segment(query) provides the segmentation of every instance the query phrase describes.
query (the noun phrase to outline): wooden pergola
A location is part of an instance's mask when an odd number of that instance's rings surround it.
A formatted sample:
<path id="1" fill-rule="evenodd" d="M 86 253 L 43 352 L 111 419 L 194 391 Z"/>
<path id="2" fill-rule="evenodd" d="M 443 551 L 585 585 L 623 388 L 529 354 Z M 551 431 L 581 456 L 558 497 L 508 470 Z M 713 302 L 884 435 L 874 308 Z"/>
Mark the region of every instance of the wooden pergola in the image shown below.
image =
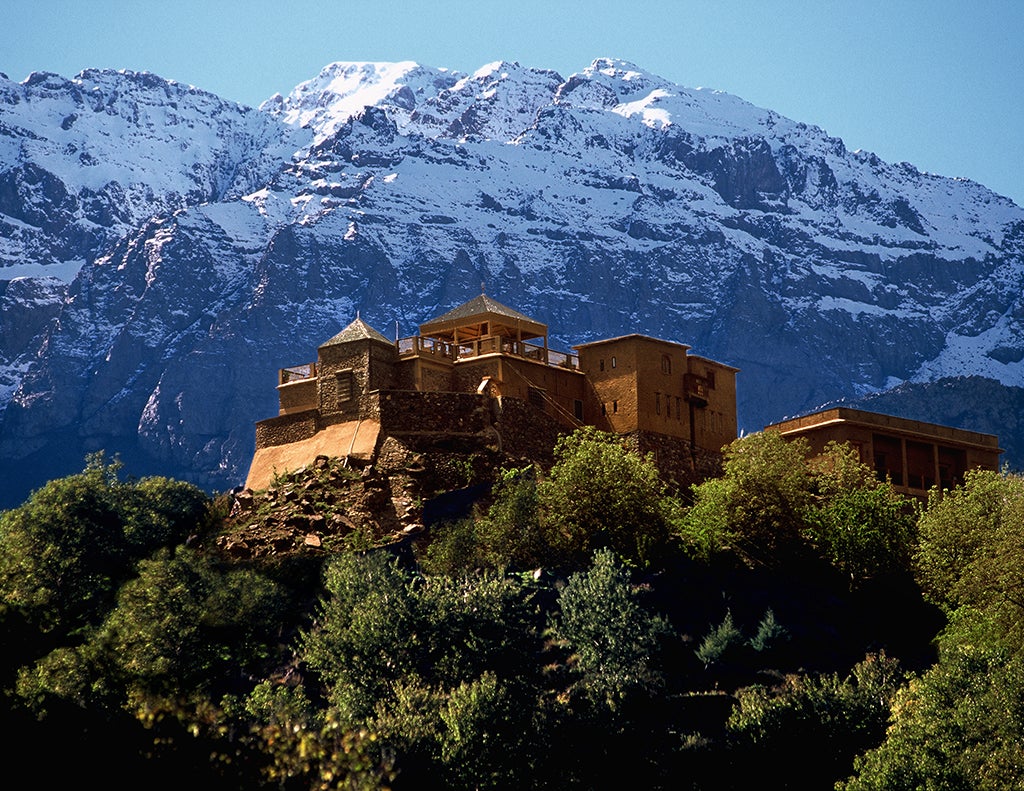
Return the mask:
<path id="1" fill-rule="evenodd" d="M 547 350 L 547 326 L 528 317 L 500 303 L 482 293 L 472 300 L 434 319 L 420 325 L 419 330 L 422 337 L 432 338 L 456 345 L 497 337 L 513 339 L 519 344 L 523 341 L 539 338 L 543 340 L 543 348 Z"/>

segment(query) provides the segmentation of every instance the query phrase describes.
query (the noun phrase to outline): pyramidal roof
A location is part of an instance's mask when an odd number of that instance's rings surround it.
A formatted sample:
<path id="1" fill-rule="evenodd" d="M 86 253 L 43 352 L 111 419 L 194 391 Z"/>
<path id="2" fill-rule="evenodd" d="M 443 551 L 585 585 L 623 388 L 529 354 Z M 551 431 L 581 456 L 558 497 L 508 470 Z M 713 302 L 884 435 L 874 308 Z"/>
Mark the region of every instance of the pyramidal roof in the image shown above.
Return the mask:
<path id="1" fill-rule="evenodd" d="M 334 345 L 359 340 L 375 340 L 392 346 L 394 342 L 372 327 L 362 320 L 357 314 L 356 319 L 349 324 L 346 328 L 322 344 L 322 346 Z"/>
<path id="2" fill-rule="evenodd" d="M 430 325 L 442 322 L 455 321 L 487 313 L 500 315 L 532 324 L 538 324 L 535 320 L 493 299 L 482 292 L 480 295 L 465 303 L 426 323 Z"/>

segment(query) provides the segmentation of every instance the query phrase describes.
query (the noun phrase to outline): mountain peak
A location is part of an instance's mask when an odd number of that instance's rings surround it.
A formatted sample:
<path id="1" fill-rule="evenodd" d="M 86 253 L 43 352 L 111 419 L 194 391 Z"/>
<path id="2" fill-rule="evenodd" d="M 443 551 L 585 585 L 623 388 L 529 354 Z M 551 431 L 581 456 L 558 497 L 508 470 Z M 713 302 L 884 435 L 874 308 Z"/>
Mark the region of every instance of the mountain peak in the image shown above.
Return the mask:
<path id="1" fill-rule="evenodd" d="M 86 70 L 75 81 L 40 72 L 21 84 L 0 81 L 0 259 L 7 278 L 80 272 L 58 307 L 54 289 L 0 288 L 0 315 L 18 322 L 18 332 L 0 332 L 0 475 L 58 438 L 62 455 L 99 441 L 210 483 L 225 484 L 252 455 L 248 432 L 274 392 L 260 383 L 295 352 L 337 332 L 338 315 L 415 325 L 442 305 L 460 304 L 484 281 L 536 319 L 568 334 L 551 336 L 556 346 L 637 332 L 682 341 L 744 371 L 738 402 L 748 431 L 836 398 L 863 395 L 905 382 L 971 373 L 1019 387 L 1024 378 L 1024 311 L 1019 286 L 1024 268 L 1024 210 L 975 185 L 847 151 L 841 140 L 726 93 L 679 86 L 620 59 L 600 58 L 570 77 L 500 59 L 467 74 L 413 63 L 339 62 L 255 111 L 147 73 Z"/>
<path id="2" fill-rule="evenodd" d="M 339 61 L 326 65 L 317 77 L 299 84 L 287 97 L 274 96 L 260 105 L 260 109 L 288 124 L 312 129 L 318 141 L 335 133 L 339 127 L 366 107 L 394 104 L 409 111 L 416 105 L 418 95 L 432 96 L 442 89 L 456 83 L 464 75 L 444 69 L 422 66 L 414 61 L 390 62 L 353 62 Z"/>

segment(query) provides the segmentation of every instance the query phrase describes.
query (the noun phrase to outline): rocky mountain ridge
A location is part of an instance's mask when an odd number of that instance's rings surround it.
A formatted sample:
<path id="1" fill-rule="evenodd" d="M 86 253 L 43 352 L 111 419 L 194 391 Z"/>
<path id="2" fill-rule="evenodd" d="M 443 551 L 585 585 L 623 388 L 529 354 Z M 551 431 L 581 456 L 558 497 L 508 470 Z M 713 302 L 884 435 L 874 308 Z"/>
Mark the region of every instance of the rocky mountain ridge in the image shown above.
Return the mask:
<path id="1" fill-rule="evenodd" d="M 385 334 L 414 334 L 417 325 L 486 289 L 498 299 L 548 324 L 556 347 L 637 331 L 690 344 L 694 352 L 738 367 L 740 423 L 745 432 L 841 398 L 849 402 L 908 383 L 961 382 L 967 405 L 956 425 L 1003 434 L 991 421 L 1012 388 L 1024 387 L 1024 210 L 976 183 L 934 175 L 847 149 L 837 137 L 720 92 L 676 86 L 631 64 L 603 58 L 567 78 L 548 70 L 495 62 L 470 75 L 412 64 L 335 63 L 311 80 L 253 110 L 148 74 L 88 71 L 73 80 L 35 74 L 21 84 L 0 79 L 0 274 L 3 311 L 0 466 L 24 486 L 79 468 L 83 452 L 103 446 L 143 472 L 156 471 L 221 489 L 243 481 L 254 443 L 253 422 L 276 413 L 276 370 L 315 357 L 315 349 L 357 313 Z M 975 388 L 974 376 L 995 386 Z"/>

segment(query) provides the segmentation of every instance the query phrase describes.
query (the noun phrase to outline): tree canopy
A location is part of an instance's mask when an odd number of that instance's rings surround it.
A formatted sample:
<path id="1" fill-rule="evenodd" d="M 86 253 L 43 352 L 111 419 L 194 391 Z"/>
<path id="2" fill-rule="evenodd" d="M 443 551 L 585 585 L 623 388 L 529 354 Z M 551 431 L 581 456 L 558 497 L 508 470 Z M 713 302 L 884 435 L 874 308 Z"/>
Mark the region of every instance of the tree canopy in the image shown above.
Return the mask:
<path id="1" fill-rule="evenodd" d="M 726 449 L 722 475 L 678 495 L 666 490 L 651 460 L 628 452 L 618 438 L 588 429 L 565 437 L 549 470 L 525 465 L 500 472 L 489 505 L 469 517 L 380 548 L 341 542 L 330 548 L 303 546 L 301 562 L 218 552 L 224 506 L 190 485 L 161 478 L 123 479 L 120 464 L 92 456 L 81 473 L 47 483 L 21 506 L 0 514 L 0 621 L 5 645 L 0 692 L 6 745 L 23 757 L 39 746 L 66 756 L 61 766 L 45 766 L 49 780 L 72 782 L 84 771 L 119 771 L 124 783 L 285 789 L 484 788 L 590 789 L 620 787 L 623 771 L 637 788 L 747 789 L 752 765 L 763 788 L 905 789 L 926 788 L 1002 789 L 1024 786 L 1024 596 L 1024 482 L 1011 473 L 971 472 L 960 487 L 933 492 L 924 506 L 901 497 L 842 444 L 817 457 L 771 432 L 740 438 Z M 925 608 L 944 619 L 925 635 L 918 621 Z M 310 492 L 309 504 L 332 503 L 331 491 Z M 921 638 L 910 646 L 882 624 Z M 324 475 L 309 486 L 336 486 Z"/>

